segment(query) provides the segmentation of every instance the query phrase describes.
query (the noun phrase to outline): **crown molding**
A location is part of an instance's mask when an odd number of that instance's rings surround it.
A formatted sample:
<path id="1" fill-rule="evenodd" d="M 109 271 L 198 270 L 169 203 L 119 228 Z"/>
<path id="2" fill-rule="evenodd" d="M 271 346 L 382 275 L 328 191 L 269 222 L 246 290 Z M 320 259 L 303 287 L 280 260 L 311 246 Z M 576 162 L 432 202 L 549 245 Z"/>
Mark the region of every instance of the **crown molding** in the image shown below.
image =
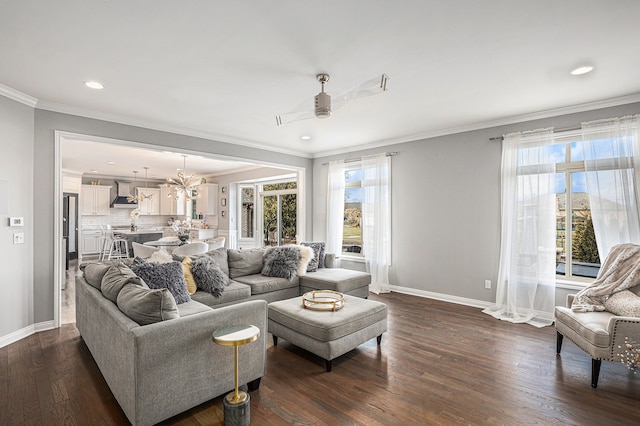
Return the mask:
<path id="1" fill-rule="evenodd" d="M 310 153 L 291 149 L 277 148 L 253 142 L 248 142 L 226 135 L 221 135 L 178 126 L 173 126 L 147 120 L 135 119 L 116 114 L 110 114 L 47 101 L 40 100 L 36 103 L 38 109 L 79 116 L 87 118 L 100 120 L 165 132 L 205 139 L 225 143 L 273 152 L 280 154 L 286 154 L 306 158 L 313 158 Z"/>
<path id="2" fill-rule="evenodd" d="M 438 137 L 471 131 L 479 130 L 502 126 L 558 116 L 617 106 L 638 102 L 640 102 L 640 93 L 628 95 L 569 106 L 546 110 L 520 115 L 501 118 L 499 119 L 436 130 L 424 133 L 373 142 L 343 149 L 320 152 L 313 155 L 313 158 L 317 158 L 348 153 L 363 150 Z"/>
<path id="3" fill-rule="evenodd" d="M 138 120 L 118 115 L 98 112 L 46 101 L 38 100 L 6 86 L 0 85 L 0 94 L 30 106 L 45 110 L 112 122 L 155 130 L 195 137 L 283 154 L 313 159 L 410 142 L 478 130 L 570 114 L 640 102 L 640 93 L 584 103 L 525 114 L 512 116 L 481 122 L 430 131 L 423 133 L 405 136 L 398 138 L 386 139 L 341 149 L 311 153 L 290 149 L 272 147 L 257 143 L 246 142 L 226 135 L 220 135 L 177 126 L 170 126 L 152 121 Z"/>
<path id="4" fill-rule="evenodd" d="M 35 108 L 37 103 L 38 103 L 38 99 L 32 97 L 28 95 L 11 88 L 7 86 L 0 84 L 0 95 L 4 96 L 8 98 L 34 108 Z"/>

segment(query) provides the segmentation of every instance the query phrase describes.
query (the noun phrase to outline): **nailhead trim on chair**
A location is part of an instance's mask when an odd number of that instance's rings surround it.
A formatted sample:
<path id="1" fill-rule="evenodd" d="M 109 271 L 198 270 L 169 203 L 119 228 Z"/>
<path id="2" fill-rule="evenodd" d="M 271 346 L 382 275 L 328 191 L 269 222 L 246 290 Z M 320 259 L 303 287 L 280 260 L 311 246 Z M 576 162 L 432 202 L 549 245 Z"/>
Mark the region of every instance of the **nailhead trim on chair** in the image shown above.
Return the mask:
<path id="1" fill-rule="evenodd" d="M 602 359 L 604 358 L 590 356 L 591 355 L 587 349 L 577 342 L 570 337 L 565 335 L 562 335 L 566 338 L 571 341 L 588 355 L 594 359 Z"/>
<path id="2" fill-rule="evenodd" d="M 562 336 L 567 338 L 587 354 L 592 357 L 592 375 L 591 384 L 593 388 L 597 388 L 597 385 L 599 377 L 600 365 L 595 365 L 602 360 L 614 362 L 619 361 L 615 359 L 616 355 L 615 352 L 617 348 L 615 344 L 616 340 L 618 336 L 618 328 L 620 324 L 627 323 L 636 323 L 636 321 L 619 320 L 615 323 L 613 331 L 610 337 L 609 352 L 609 358 L 595 357 L 591 356 L 588 350 L 580 344 L 569 337 L 559 332 Z"/>

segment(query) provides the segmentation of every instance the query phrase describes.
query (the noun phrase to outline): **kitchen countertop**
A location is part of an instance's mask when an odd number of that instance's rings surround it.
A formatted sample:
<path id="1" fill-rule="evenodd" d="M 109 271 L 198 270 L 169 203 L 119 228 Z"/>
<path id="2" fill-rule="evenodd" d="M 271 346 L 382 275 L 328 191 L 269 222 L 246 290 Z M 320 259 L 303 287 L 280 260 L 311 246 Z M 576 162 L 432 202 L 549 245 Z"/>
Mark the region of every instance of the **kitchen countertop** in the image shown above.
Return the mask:
<path id="1" fill-rule="evenodd" d="M 141 229 L 134 231 L 129 230 L 131 229 L 116 230 L 115 228 L 113 231 L 115 234 L 130 235 L 152 234 L 154 234 L 162 233 L 162 231 L 160 230 L 146 229 Z"/>

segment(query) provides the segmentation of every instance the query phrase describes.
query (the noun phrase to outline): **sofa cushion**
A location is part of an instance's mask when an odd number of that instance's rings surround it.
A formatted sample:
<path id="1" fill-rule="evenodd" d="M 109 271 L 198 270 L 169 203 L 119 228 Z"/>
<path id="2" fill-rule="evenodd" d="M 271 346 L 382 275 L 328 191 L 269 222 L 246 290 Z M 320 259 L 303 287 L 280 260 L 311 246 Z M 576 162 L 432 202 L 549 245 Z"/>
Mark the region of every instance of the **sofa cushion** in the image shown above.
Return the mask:
<path id="1" fill-rule="evenodd" d="M 623 290 L 612 294 L 604 303 L 606 310 L 619 316 L 636 317 L 640 317 L 640 297 L 631 291 L 627 290 Z"/>
<path id="2" fill-rule="evenodd" d="M 149 289 L 130 283 L 125 285 L 119 293 L 117 299 L 118 308 L 126 315 L 134 321 L 141 325 L 145 325 L 167 320 L 176 319 L 180 317 L 176 303 L 168 289 Z"/>
<path id="3" fill-rule="evenodd" d="M 132 265 L 132 271 L 143 279 L 150 288 L 155 289 L 165 288 L 169 290 L 175 299 L 177 304 L 188 302 L 190 298 L 186 285 L 183 269 L 181 263 L 173 261 L 170 263 L 158 263 L 146 262 Z"/>
<path id="4" fill-rule="evenodd" d="M 212 310 L 212 308 L 204 304 L 192 299 L 188 302 L 183 303 L 177 306 L 178 311 L 180 318 L 184 317 L 205 312 L 208 312 Z"/>
<path id="5" fill-rule="evenodd" d="M 194 300 L 209 306 L 225 305 L 238 302 L 249 299 L 251 295 L 251 288 L 247 285 L 231 280 L 229 284 L 225 289 L 221 297 L 215 297 L 210 293 L 203 290 L 199 290 L 190 297 Z"/>
<path id="6" fill-rule="evenodd" d="M 84 264 L 83 271 L 83 275 L 85 279 L 90 285 L 99 290 L 101 290 L 101 286 L 102 280 L 104 276 L 108 270 L 112 265 L 111 264 L 93 263 Z"/>
<path id="7" fill-rule="evenodd" d="M 101 291 L 103 295 L 114 303 L 117 303 L 117 299 L 118 295 L 124 286 L 129 283 L 146 287 L 146 285 L 142 278 L 138 276 L 128 267 L 122 263 L 118 263 L 110 266 L 103 276 L 101 284 Z"/>
<path id="8" fill-rule="evenodd" d="M 253 248 L 251 249 L 245 249 L 241 250 L 231 249 L 227 249 L 229 270 L 229 278 L 234 279 L 237 277 L 254 274 L 258 274 L 261 272 L 263 265 L 262 260 L 264 253 L 264 248 Z"/>
<path id="9" fill-rule="evenodd" d="M 261 294 L 288 288 L 297 287 L 299 283 L 299 279 L 295 277 L 291 279 L 276 277 L 270 277 L 259 274 L 255 274 L 238 277 L 234 280 L 251 287 L 251 295 Z"/>
<path id="10" fill-rule="evenodd" d="M 198 287 L 203 290 L 208 291 L 216 297 L 220 297 L 223 293 L 225 288 L 229 283 L 229 277 L 223 273 L 212 257 L 204 256 L 193 261 L 191 270 Z"/>
<path id="11" fill-rule="evenodd" d="M 317 270 L 319 268 L 325 268 L 325 242 L 302 242 L 301 245 L 311 247 L 314 252 L 314 256 L 309 262 L 307 269 L 308 272 L 312 272 Z"/>
<path id="12" fill-rule="evenodd" d="M 204 255 L 210 257 L 216 262 L 216 263 L 220 268 L 224 274 L 226 274 L 229 278 L 230 274 L 228 260 L 227 248 L 222 247 L 217 249 L 209 251 Z"/>
<path id="13" fill-rule="evenodd" d="M 192 261 L 196 259 L 204 256 L 208 256 L 212 258 L 218 265 L 223 272 L 228 276 L 230 276 L 229 272 L 229 268 L 227 250 L 225 247 L 222 247 L 217 249 L 211 250 L 203 254 L 195 255 L 189 255 Z M 186 256 L 184 256 L 177 254 L 173 254 L 172 256 L 174 260 L 182 262 Z"/>
<path id="14" fill-rule="evenodd" d="M 300 286 L 311 289 L 330 290 L 346 293 L 350 292 L 358 288 L 368 286 L 371 281 L 371 276 L 369 273 L 339 268 L 323 268 L 300 277 Z"/>

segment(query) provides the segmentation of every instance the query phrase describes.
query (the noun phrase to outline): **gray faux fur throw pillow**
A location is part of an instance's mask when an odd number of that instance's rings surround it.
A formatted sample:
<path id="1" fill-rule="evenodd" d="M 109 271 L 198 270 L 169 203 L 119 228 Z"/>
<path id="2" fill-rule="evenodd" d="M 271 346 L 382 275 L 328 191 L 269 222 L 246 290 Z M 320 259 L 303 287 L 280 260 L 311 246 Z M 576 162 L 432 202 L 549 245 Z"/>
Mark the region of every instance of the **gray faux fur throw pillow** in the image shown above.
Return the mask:
<path id="1" fill-rule="evenodd" d="M 187 289 L 182 266 L 179 262 L 161 263 L 139 261 L 131 266 L 131 270 L 138 276 L 141 277 L 148 286 L 153 289 L 167 288 L 174 297 L 177 304 L 188 302 L 191 300 Z"/>
<path id="2" fill-rule="evenodd" d="M 291 280 L 297 276 L 305 275 L 308 264 L 313 257 L 313 248 L 296 245 L 286 245 L 284 246 L 277 246 L 268 248 L 263 257 L 263 262 L 262 275 L 273 277 L 285 278 Z"/>
<path id="3" fill-rule="evenodd" d="M 207 256 L 203 256 L 192 261 L 191 271 L 198 287 L 203 290 L 211 293 L 214 297 L 218 297 L 222 296 L 225 287 L 228 286 L 230 281 L 228 277 L 211 257 Z"/>

